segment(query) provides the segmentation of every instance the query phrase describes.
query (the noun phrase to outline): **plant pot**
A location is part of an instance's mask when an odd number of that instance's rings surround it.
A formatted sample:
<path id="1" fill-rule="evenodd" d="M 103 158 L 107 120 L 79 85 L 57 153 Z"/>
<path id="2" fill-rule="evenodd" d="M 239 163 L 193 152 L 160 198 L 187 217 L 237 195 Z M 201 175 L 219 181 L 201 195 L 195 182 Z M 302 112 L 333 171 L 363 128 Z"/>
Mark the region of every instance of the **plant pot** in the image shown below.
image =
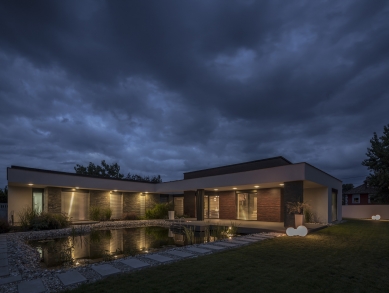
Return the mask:
<path id="1" fill-rule="evenodd" d="M 303 224 L 303 214 L 295 214 L 295 228 L 299 227 L 297 226 L 302 226 Z"/>
<path id="2" fill-rule="evenodd" d="M 176 212 L 172 211 L 168 211 L 169 220 L 174 220 L 174 213 Z"/>

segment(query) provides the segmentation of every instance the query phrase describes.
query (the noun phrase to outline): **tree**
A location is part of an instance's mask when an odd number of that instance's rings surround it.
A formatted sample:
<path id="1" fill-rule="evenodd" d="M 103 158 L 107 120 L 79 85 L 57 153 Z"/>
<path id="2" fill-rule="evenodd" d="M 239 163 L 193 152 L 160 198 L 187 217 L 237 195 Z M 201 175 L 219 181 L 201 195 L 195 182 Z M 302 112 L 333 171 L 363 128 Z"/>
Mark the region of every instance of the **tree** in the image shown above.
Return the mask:
<path id="1" fill-rule="evenodd" d="M 135 181 L 147 182 L 158 183 L 162 182 L 160 175 L 154 176 L 150 178 L 149 176 L 142 177 L 142 176 L 136 174 L 132 175 L 129 172 L 126 177 L 120 172 L 120 166 L 116 163 L 110 165 L 103 160 L 102 159 L 101 165 L 96 165 L 93 163 L 91 161 L 87 167 L 78 164 L 74 167 L 75 173 L 79 174 L 104 177 L 108 178 L 123 179 Z"/>
<path id="2" fill-rule="evenodd" d="M 5 186 L 4 189 L 1 189 L 0 187 L 0 203 L 7 203 L 8 201 L 8 186 Z"/>
<path id="3" fill-rule="evenodd" d="M 377 192 L 372 198 L 373 201 L 379 203 L 389 203 L 389 124 L 386 126 L 384 126 L 384 131 L 382 136 L 378 137 L 375 131 L 373 137 L 370 141 L 371 145 L 366 154 L 368 158 L 363 161 L 362 164 L 367 167 L 370 173 L 368 176 L 366 181 L 368 185 L 376 189 Z"/>

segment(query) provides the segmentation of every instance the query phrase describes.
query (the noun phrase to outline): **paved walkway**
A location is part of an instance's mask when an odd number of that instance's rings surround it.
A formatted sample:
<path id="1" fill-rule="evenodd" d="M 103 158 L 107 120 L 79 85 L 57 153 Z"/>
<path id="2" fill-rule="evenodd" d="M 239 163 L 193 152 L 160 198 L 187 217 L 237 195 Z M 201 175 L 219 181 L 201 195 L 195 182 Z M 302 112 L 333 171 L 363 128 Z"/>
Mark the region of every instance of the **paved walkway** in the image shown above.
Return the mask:
<path id="1" fill-rule="evenodd" d="M 91 269 L 96 272 L 99 276 L 104 277 L 126 272 L 129 270 L 135 270 L 145 268 L 150 266 L 173 262 L 193 257 L 215 253 L 228 249 L 244 246 L 249 244 L 284 235 L 283 233 L 267 233 L 265 234 L 258 234 L 236 237 L 219 241 L 170 249 L 158 253 L 141 255 L 116 260 L 110 263 L 92 265 Z M 42 293 L 50 290 L 45 285 L 43 278 L 39 278 L 32 280 L 22 280 L 21 276 L 9 276 L 4 278 L 0 278 L 0 285 L 17 282 L 17 287 L 18 293 Z M 64 287 L 70 286 L 88 281 L 87 276 L 78 271 L 73 269 L 62 273 L 55 274 Z M 0 252 L 4 260 L 1 264 L 0 269 L 2 277 L 9 275 L 7 256 L 7 243 L 6 236 L 0 236 Z M 119 270 L 120 265 L 124 267 Z"/>

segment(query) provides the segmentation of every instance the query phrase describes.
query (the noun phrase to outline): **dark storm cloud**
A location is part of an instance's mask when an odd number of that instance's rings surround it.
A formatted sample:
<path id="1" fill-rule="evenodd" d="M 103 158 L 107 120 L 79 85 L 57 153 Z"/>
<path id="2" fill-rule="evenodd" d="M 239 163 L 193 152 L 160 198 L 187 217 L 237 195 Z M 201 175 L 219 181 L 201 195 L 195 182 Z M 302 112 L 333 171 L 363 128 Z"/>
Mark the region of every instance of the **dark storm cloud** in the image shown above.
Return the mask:
<path id="1" fill-rule="evenodd" d="M 344 181 L 360 183 L 367 172 L 361 164 L 374 131 L 380 132 L 388 122 L 389 90 L 387 79 L 389 75 L 389 4 L 385 1 L 157 1 L 33 1 L 0 3 L 0 144 L 1 182 L 5 182 L 5 167 L 11 164 L 68 171 L 77 163 L 86 164 L 90 161 L 97 163 L 103 159 L 121 164 L 123 172 L 146 174 L 161 174 L 165 180 L 180 179 L 185 171 L 281 155 L 294 162 L 306 161 L 340 178 L 351 178 Z"/>

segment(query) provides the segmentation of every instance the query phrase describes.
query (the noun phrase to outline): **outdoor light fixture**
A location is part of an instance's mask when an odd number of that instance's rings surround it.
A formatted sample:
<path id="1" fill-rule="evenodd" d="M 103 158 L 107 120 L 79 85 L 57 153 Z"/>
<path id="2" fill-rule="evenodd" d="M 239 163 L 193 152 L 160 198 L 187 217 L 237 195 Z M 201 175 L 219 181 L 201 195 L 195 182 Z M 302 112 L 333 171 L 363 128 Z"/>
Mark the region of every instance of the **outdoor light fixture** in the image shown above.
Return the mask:
<path id="1" fill-rule="evenodd" d="M 219 189 L 214 189 L 216 191 Z"/>
<path id="2" fill-rule="evenodd" d="M 30 183 L 27 185 L 31 186 L 34 184 Z"/>
<path id="3" fill-rule="evenodd" d="M 77 189 L 79 189 L 79 187 L 74 187 Z"/>
<path id="4" fill-rule="evenodd" d="M 75 191 L 74 187 L 72 190 L 73 191 Z"/>
<path id="5" fill-rule="evenodd" d="M 381 216 L 380 218 L 380 215 L 379 215 L 372 216 L 372 219 L 375 220 L 380 220 Z"/>
<path id="6" fill-rule="evenodd" d="M 279 184 L 280 186 L 284 186 L 284 184 Z"/>
<path id="7" fill-rule="evenodd" d="M 258 185 L 254 186 L 255 188 L 259 188 L 261 186 L 256 186 Z"/>
<path id="8" fill-rule="evenodd" d="M 287 228 L 286 230 L 286 234 L 289 236 L 299 236 L 303 237 L 307 235 L 308 233 L 308 231 L 306 227 L 304 226 L 298 226 L 297 229 L 295 229 L 292 227 Z"/>
<path id="9" fill-rule="evenodd" d="M 232 189 L 236 190 L 238 188 L 235 187 Z"/>
<path id="10" fill-rule="evenodd" d="M 117 192 L 117 190 L 114 190 L 114 192 Z"/>

